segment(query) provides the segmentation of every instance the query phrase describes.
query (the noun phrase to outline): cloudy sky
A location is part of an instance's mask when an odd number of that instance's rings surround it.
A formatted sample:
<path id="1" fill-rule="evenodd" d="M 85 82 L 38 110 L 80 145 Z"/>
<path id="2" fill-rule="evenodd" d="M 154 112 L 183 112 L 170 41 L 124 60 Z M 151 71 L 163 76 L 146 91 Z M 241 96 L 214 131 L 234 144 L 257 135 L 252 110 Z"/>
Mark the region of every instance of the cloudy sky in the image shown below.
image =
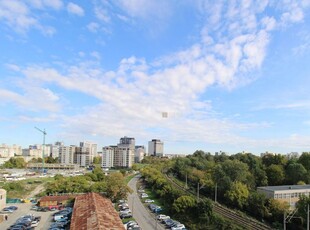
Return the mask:
<path id="1" fill-rule="evenodd" d="M 42 135 L 34 126 L 47 130 L 46 142 L 64 141 L 66 145 L 76 144 L 84 140 L 94 141 L 100 146 L 116 144 L 122 136 L 136 137 L 136 144 L 147 145 L 148 141 L 155 138 L 164 141 L 166 153 L 192 153 L 198 149 L 212 152 L 225 151 L 232 154 L 242 151 L 249 151 L 256 154 L 267 151 L 282 153 L 310 151 L 310 0 L 245 0 L 241 1 L 173 0 L 71 0 L 0 0 L 0 143 L 17 144 L 26 147 L 31 144 L 42 144 Z"/>

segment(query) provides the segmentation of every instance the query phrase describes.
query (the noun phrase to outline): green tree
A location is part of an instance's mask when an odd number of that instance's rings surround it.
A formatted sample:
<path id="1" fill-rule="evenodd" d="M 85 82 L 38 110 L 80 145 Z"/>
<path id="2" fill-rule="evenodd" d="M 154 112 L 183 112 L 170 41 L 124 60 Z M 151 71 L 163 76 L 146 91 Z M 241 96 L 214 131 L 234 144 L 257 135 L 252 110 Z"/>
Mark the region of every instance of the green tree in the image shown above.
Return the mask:
<path id="1" fill-rule="evenodd" d="M 308 172 L 310 169 L 310 152 L 303 152 L 301 156 L 299 158 L 297 162 L 303 165 Z"/>
<path id="2" fill-rule="evenodd" d="M 255 192 L 250 193 L 248 200 L 248 204 L 246 208 L 248 212 L 252 214 L 254 216 L 260 219 L 261 218 L 269 217 L 268 216 L 267 199 L 265 195 L 265 194 L 254 191 Z"/>
<path id="3" fill-rule="evenodd" d="M 26 167 L 26 163 L 24 159 L 25 158 L 19 157 L 11 157 L 9 160 L 4 163 L 4 167 L 7 168 L 24 168 Z"/>
<path id="4" fill-rule="evenodd" d="M 131 189 L 125 184 L 123 175 L 120 173 L 112 173 L 107 176 L 107 197 L 108 197 L 114 202 L 118 200 L 126 198 L 128 192 L 131 192 Z"/>
<path id="5" fill-rule="evenodd" d="M 309 204 L 310 206 L 310 197 L 308 196 L 303 195 L 301 196 L 300 196 L 299 200 L 296 204 L 296 208 L 298 209 L 298 215 L 302 217 L 304 221 L 302 222 L 307 222 L 304 220 L 307 220 L 307 209 Z"/>
<path id="6" fill-rule="evenodd" d="M 174 201 L 173 205 L 173 209 L 178 213 L 184 213 L 188 210 L 196 206 L 196 199 L 191 196 L 183 195 L 185 196 L 181 196 Z"/>
<path id="7" fill-rule="evenodd" d="M 285 177 L 285 173 L 282 165 L 278 165 L 272 164 L 270 166 L 266 168 L 266 172 L 268 179 L 268 184 L 272 186 L 279 185 L 283 184 Z"/>
<path id="8" fill-rule="evenodd" d="M 97 156 L 93 158 L 93 164 L 101 164 L 102 158 L 101 156 Z"/>
<path id="9" fill-rule="evenodd" d="M 281 219 L 283 222 L 283 217 L 284 213 L 288 213 L 289 209 L 289 204 L 286 202 L 281 201 L 273 199 L 269 199 L 267 203 L 267 206 L 269 211 L 271 215 L 270 214 L 269 220 L 272 222 L 281 222 Z"/>
<path id="10" fill-rule="evenodd" d="M 282 165 L 282 166 L 286 165 L 287 161 L 284 155 L 278 154 L 272 155 L 274 154 L 267 154 L 263 156 L 262 159 L 263 164 L 267 167 L 273 164 L 278 165 Z"/>
<path id="11" fill-rule="evenodd" d="M 231 188 L 225 193 L 225 197 L 231 202 L 240 208 L 243 208 L 247 202 L 249 195 L 249 191 L 246 185 L 241 182 L 235 181 L 234 183 L 233 181 Z"/>
<path id="12" fill-rule="evenodd" d="M 298 163 L 291 163 L 293 164 L 289 164 L 286 169 L 286 179 L 287 183 L 292 184 L 297 184 L 297 182 L 302 181 L 304 180 L 307 173 L 307 171 L 302 164 Z"/>

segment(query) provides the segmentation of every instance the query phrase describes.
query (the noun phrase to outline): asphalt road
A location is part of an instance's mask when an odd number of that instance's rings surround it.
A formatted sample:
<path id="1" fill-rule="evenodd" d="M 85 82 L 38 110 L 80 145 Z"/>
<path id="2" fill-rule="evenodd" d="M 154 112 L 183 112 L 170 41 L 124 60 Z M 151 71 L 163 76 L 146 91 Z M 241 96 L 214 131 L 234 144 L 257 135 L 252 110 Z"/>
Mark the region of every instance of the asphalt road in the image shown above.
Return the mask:
<path id="1" fill-rule="evenodd" d="M 147 209 L 141 201 L 138 194 L 136 185 L 138 180 L 141 176 L 137 175 L 128 183 L 128 185 L 133 191 L 133 193 L 128 196 L 128 203 L 131 210 L 132 210 L 133 216 L 136 221 L 142 229 L 143 230 L 152 230 L 150 229 L 159 230 L 165 230 L 164 226 L 163 226 L 156 220 L 156 216 Z"/>

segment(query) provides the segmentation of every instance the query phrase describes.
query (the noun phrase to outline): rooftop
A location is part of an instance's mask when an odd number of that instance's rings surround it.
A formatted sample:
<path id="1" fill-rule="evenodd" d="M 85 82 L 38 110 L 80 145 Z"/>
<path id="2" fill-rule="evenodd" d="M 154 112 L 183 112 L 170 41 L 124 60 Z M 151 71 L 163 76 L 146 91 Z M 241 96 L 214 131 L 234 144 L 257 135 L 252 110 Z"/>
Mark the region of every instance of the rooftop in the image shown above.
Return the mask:
<path id="1" fill-rule="evenodd" d="M 257 189 L 265 190 L 270 191 L 274 191 L 291 190 L 301 190 L 310 189 L 310 185 L 308 184 L 306 185 L 290 185 L 274 186 L 258 187 Z"/>
<path id="2" fill-rule="evenodd" d="M 124 229 L 122 222 L 112 203 L 109 199 L 102 196 L 96 193 L 89 193 L 77 197 L 75 200 L 72 218 L 71 221 L 70 229 L 73 230 L 77 229 L 82 230 L 115 230 Z"/>

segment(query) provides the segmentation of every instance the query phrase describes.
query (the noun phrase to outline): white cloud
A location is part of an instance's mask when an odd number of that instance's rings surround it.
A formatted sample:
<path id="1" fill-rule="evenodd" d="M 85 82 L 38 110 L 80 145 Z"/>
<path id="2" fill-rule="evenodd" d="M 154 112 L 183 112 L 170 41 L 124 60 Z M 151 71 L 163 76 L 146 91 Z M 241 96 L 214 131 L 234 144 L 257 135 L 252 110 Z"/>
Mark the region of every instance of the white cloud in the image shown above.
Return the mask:
<path id="1" fill-rule="evenodd" d="M 67 6 L 67 11 L 72 14 L 75 14 L 79 16 L 84 16 L 84 12 L 83 8 L 78 5 L 71 2 L 69 2 Z"/>
<path id="2" fill-rule="evenodd" d="M 87 25 L 87 29 L 91 32 L 95 33 L 98 32 L 99 28 L 100 30 L 100 25 L 98 23 L 92 22 Z"/>
<path id="3" fill-rule="evenodd" d="M 93 53 L 92 51 L 90 55 L 98 60 L 102 59 L 101 58 L 101 57 L 100 53 L 99 53 L 95 51 L 93 51 Z"/>
<path id="4" fill-rule="evenodd" d="M 50 90 L 46 88 L 39 88 L 31 86 L 26 86 L 24 90 L 25 90 L 25 94 L 19 94 L 15 92 L 5 89 L 0 89 L 0 96 L 2 99 L 2 104 L 5 103 L 13 103 L 15 104 L 23 110 L 34 111 L 40 111 L 42 110 L 54 112 L 58 111 L 60 107 L 60 105 L 58 105 L 59 97 Z"/>
<path id="5" fill-rule="evenodd" d="M 2 21 L 13 30 L 19 33 L 25 33 L 32 28 L 40 30 L 43 34 L 49 36 L 55 34 L 55 28 L 48 26 L 42 25 L 38 18 L 33 11 L 37 8 L 43 11 L 47 7 L 57 10 L 61 9 L 62 5 L 62 1 L 58 0 L 49 1 L 49 0 L 44 1 L 42 0 L 32 0 L 28 1 L 12 0 L 8 1 L 2 0 L 0 3 L 0 20 Z"/>
<path id="6" fill-rule="evenodd" d="M 105 23 L 109 23 L 110 21 L 110 17 L 107 10 L 104 8 L 99 6 L 95 6 L 94 13 L 95 11 L 95 16 L 101 21 Z"/>
<path id="7" fill-rule="evenodd" d="M 200 141 L 211 143 L 243 144 L 248 143 L 257 146 L 262 143 L 269 147 L 280 143 L 284 140 L 270 140 L 258 141 L 245 138 L 236 133 L 241 130 L 250 130 L 270 125 L 263 122 L 253 123 L 239 123 L 217 116 L 210 101 L 201 101 L 202 96 L 210 86 L 218 85 L 231 89 L 250 82 L 254 80 L 251 76 L 252 71 L 259 70 L 263 63 L 270 38 L 270 33 L 277 28 L 280 19 L 262 14 L 268 5 L 268 1 L 253 2 L 249 0 L 239 4 L 224 1 L 213 4 L 202 4 L 201 13 L 208 14 L 200 31 L 201 39 L 187 48 L 149 62 L 142 58 L 133 56 L 122 58 L 117 69 L 108 72 L 90 63 L 79 63 L 75 65 L 68 65 L 64 63 L 62 70 L 51 67 L 30 66 L 26 67 L 11 66 L 13 70 L 20 71 L 21 75 L 26 78 L 26 82 L 36 82 L 37 88 L 28 88 L 23 96 L 3 89 L 0 93 L 7 103 L 9 101 L 25 107 L 37 105 L 41 109 L 52 111 L 59 109 L 59 96 L 48 89 L 47 85 L 51 84 L 64 89 L 82 93 L 95 98 L 99 101 L 98 105 L 79 110 L 77 115 L 64 118 L 64 126 L 70 131 L 77 129 L 86 133 L 95 133 L 102 136 L 108 135 L 115 136 L 131 135 L 152 138 L 164 130 L 167 136 L 164 138 L 173 141 L 183 140 Z M 158 13 L 162 7 L 167 1 L 141 1 L 117 1 L 124 11 L 131 17 L 143 18 Z M 109 23 L 111 19 L 106 7 L 95 5 L 95 16 L 104 23 Z M 101 27 L 97 22 L 91 22 L 87 27 L 90 31 L 95 32 Z M 99 52 L 92 52 L 91 56 L 100 59 Z M 162 112 L 169 113 L 168 120 L 161 117 Z M 297 107 L 302 105 L 286 105 L 286 107 Z M 294 144 L 295 139 L 289 138 L 290 143 Z M 80 57 L 84 57 L 84 53 L 79 53 Z M 297 21 L 290 18 L 291 22 Z"/>

